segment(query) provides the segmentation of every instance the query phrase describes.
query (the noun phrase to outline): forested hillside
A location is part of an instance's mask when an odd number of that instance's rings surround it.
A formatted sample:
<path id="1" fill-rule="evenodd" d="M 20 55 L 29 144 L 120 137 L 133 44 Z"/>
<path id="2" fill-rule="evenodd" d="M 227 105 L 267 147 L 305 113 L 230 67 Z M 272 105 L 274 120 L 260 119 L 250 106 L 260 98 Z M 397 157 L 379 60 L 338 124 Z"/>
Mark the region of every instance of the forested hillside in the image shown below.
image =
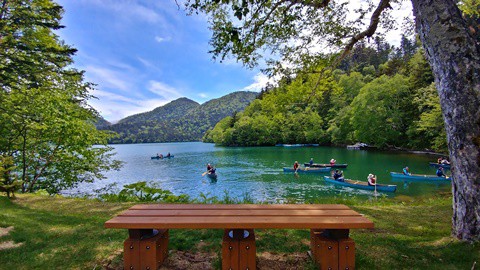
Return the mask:
<path id="1" fill-rule="evenodd" d="M 100 117 L 96 117 L 98 118 L 96 119 L 94 124 L 97 129 L 101 130 L 104 129 L 106 129 L 112 124 L 103 118 L 104 117 L 98 116 Z"/>
<path id="2" fill-rule="evenodd" d="M 378 38 L 371 44 L 360 43 L 348 57 L 332 72 L 321 72 L 322 68 L 329 64 L 318 64 L 315 71 L 283 79 L 276 88 L 263 91 L 260 97 L 256 100 L 241 113 L 224 118 L 210 131 L 206 133 L 204 140 L 222 145 L 237 146 L 274 145 L 280 143 L 295 143 L 348 144 L 360 141 L 381 147 L 397 147 L 446 151 L 446 137 L 437 93 L 435 87 L 431 70 L 418 44 L 403 37 L 401 45 L 397 49 Z M 319 62 L 328 63 L 324 60 Z"/>
<path id="3" fill-rule="evenodd" d="M 221 119 L 236 112 L 243 110 L 257 95 L 257 93 L 251 92 L 235 92 L 220 98 L 209 101 L 201 105 L 187 98 L 180 98 L 149 112 L 133 115 L 123 119 L 117 123 L 103 128 L 117 132 L 118 136 L 110 140 L 110 143 L 139 143 L 164 142 L 197 141 L 201 139 L 206 130 L 210 129 Z"/>

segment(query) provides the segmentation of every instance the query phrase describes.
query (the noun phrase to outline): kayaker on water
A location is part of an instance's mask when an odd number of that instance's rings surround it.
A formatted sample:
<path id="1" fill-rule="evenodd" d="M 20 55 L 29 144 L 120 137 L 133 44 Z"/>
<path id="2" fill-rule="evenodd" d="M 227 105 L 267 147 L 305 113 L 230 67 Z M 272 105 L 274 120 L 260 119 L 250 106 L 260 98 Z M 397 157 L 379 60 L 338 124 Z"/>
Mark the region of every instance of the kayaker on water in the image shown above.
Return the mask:
<path id="1" fill-rule="evenodd" d="M 336 161 L 333 157 L 330 161 L 330 165 L 332 166 L 335 165 Z"/>
<path id="2" fill-rule="evenodd" d="M 375 186 L 376 184 L 376 176 L 372 174 L 369 174 L 367 178 L 368 182 L 368 185 L 371 186 Z"/>
<path id="3" fill-rule="evenodd" d="M 436 175 L 439 177 L 446 177 L 446 175 L 444 173 L 443 167 L 439 167 L 436 172 Z"/>
<path id="4" fill-rule="evenodd" d="M 295 161 L 294 166 L 293 164 L 293 168 L 295 171 L 296 172 L 299 167 L 299 165 L 298 161 Z"/>
<path id="5" fill-rule="evenodd" d="M 333 178 L 337 181 L 344 182 L 343 172 L 339 171 L 340 170 L 335 170 L 334 175 L 333 173 Z"/>
<path id="6" fill-rule="evenodd" d="M 313 159 L 314 158 L 311 158 L 309 163 L 310 165 L 311 166 L 312 166 L 314 162 Z"/>
<path id="7" fill-rule="evenodd" d="M 409 172 L 409 168 L 407 165 L 404 169 L 403 167 L 403 174 L 406 175 L 411 175 L 410 170 Z"/>
<path id="8" fill-rule="evenodd" d="M 449 165 L 450 163 L 446 157 L 444 157 L 441 163 L 442 164 Z"/>
<path id="9" fill-rule="evenodd" d="M 166 157 L 170 157 L 171 155 L 169 151 L 167 155 L 166 156 Z"/>

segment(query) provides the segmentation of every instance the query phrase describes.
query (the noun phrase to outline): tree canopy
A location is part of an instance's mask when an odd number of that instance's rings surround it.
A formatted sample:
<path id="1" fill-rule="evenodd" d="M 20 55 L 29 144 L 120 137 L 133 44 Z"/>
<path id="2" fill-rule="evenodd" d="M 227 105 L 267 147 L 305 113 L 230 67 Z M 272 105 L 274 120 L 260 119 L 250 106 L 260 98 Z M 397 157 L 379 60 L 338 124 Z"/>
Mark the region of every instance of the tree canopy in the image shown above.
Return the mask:
<path id="1" fill-rule="evenodd" d="M 106 132 L 97 131 L 93 123 L 99 114 L 87 104 L 93 84 L 84 81 L 83 72 L 71 67 L 72 57 L 76 50 L 59 39 L 53 31 L 62 28 L 60 21 L 63 9 L 51 0 L 33 0 L 21 1 L 5 0 L 1 3 L 0 16 L 0 156 L 9 161 L 0 164 L 8 172 L 4 173 L 4 181 L 12 183 L 16 177 L 21 180 L 24 192 L 42 188 L 52 193 L 75 186 L 78 182 L 89 181 L 103 177 L 102 171 L 118 168 L 120 163 L 112 159 L 111 148 L 106 146 L 107 139 L 112 135 Z"/>

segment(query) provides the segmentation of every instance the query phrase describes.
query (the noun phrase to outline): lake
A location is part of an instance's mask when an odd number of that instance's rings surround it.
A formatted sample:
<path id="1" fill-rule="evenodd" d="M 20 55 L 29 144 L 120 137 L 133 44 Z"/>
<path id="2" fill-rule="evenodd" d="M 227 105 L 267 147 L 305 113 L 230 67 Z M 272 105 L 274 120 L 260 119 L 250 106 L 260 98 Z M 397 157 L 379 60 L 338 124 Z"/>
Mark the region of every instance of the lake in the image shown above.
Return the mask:
<path id="1" fill-rule="evenodd" d="M 170 191 L 177 195 L 186 194 L 193 198 L 199 198 L 202 194 L 212 197 L 224 198 L 226 191 L 231 198 L 243 199 L 246 194 L 255 201 L 274 202 L 296 201 L 301 202 L 312 198 L 339 196 L 373 197 L 374 192 L 332 185 L 324 182 L 322 174 L 293 174 L 283 173 L 282 167 L 292 167 L 295 160 L 302 164 L 309 161 L 313 156 L 315 163 L 328 163 L 331 158 L 335 158 L 338 163 L 348 163 L 348 168 L 342 169 L 346 178 L 365 181 L 369 173 L 377 174 L 378 184 L 397 184 L 397 192 L 393 194 L 383 193 L 388 196 L 422 196 L 451 190 L 451 183 L 406 183 L 390 178 L 390 171 L 400 172 L 404 166 L 408 166 L 413 174 L 435 174 L 435 169 L 429 166 L 428 162 L 437 160 L 436 156 L 394 152 L 353 150 L 337 147 L 222 147 L 200 142 L 190 142 L 186 143 L 162 143 L 114 145 L 116 158 L 125 162 L 122 170 L 107 172 L 107 179 L 89 183 L 82 183 L 78 188 L 64 192 L 66 195 L 90 194 L 109 185 L 116 184 L 115 191 L 119 191 L 126 184 L 144 181 L 155 183 L 159 187 Z M 218 180 L 213 182 L 206 176 L 202 176 L 208 162 L 217 168 Z M 175 157 L 170 159 L 152 160 L 150 157 L 160 153 L 165 155 L 169 152 Z"/>

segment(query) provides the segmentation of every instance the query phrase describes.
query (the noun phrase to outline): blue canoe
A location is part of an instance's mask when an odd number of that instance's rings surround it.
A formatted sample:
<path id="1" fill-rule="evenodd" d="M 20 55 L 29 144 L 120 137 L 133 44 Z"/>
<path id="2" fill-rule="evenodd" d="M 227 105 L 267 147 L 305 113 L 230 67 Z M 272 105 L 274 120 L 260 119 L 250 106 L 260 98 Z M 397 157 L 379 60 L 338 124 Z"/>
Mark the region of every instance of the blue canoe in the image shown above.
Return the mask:
<path id="1" fill-rule="evenodd" d="M 450 181 L 451 179 L 452 178 L 439 177 L 436 175 L 424 175 L 414 174 L 406 175 L 402 173 L 392 172 L 391 171 L 390 175 L 395 178 L 398 178 L 403 179 L 409 181 Z"/>
<path id="2" fill-rule="evenodd" d="M 367 190 L 370 190 L 375 191 L 375 186 L 371 186 L 366 182 L 355 180 L 345 179 L 343 182 L 334 180 L 333 178 L 328 176 L 324 176 L 324 180 L 329 183 L 349 187 Z M 377 191 L 386 192 L 395 192 L 397 187 L 396 185 L 389 185 L 378 184 L 376 185 L 376 189 Z"/>
<path id="3" fill-rule="evenodd" d="M 429 165 L 435 167 L 435 168 L 442 167 L 442 168 L 450 170 L 450 164 L 441 164 L 433 162 L 430 162 Z"/>
<path id="4" fill-rule="evenodd" d="M 299 168 L 297 169 L 297 173 L 329 173 L 331 170 L 332 169 L 327 167 L 325 168 L 311 168 L 305 167 L 307 168 Z M 295 172 L 295 170 L 293 168 L 289 167 L 284 167 L 283 170 L 285 172 Z"/>
<path id="5" fill-rule="evenodd" d="M 172 156 L 162 156 L 164 157 L 156 156 L 150 158 L 152 159 L 165 159 L 174 158 L 174 155 L 170 155 Z"/>

